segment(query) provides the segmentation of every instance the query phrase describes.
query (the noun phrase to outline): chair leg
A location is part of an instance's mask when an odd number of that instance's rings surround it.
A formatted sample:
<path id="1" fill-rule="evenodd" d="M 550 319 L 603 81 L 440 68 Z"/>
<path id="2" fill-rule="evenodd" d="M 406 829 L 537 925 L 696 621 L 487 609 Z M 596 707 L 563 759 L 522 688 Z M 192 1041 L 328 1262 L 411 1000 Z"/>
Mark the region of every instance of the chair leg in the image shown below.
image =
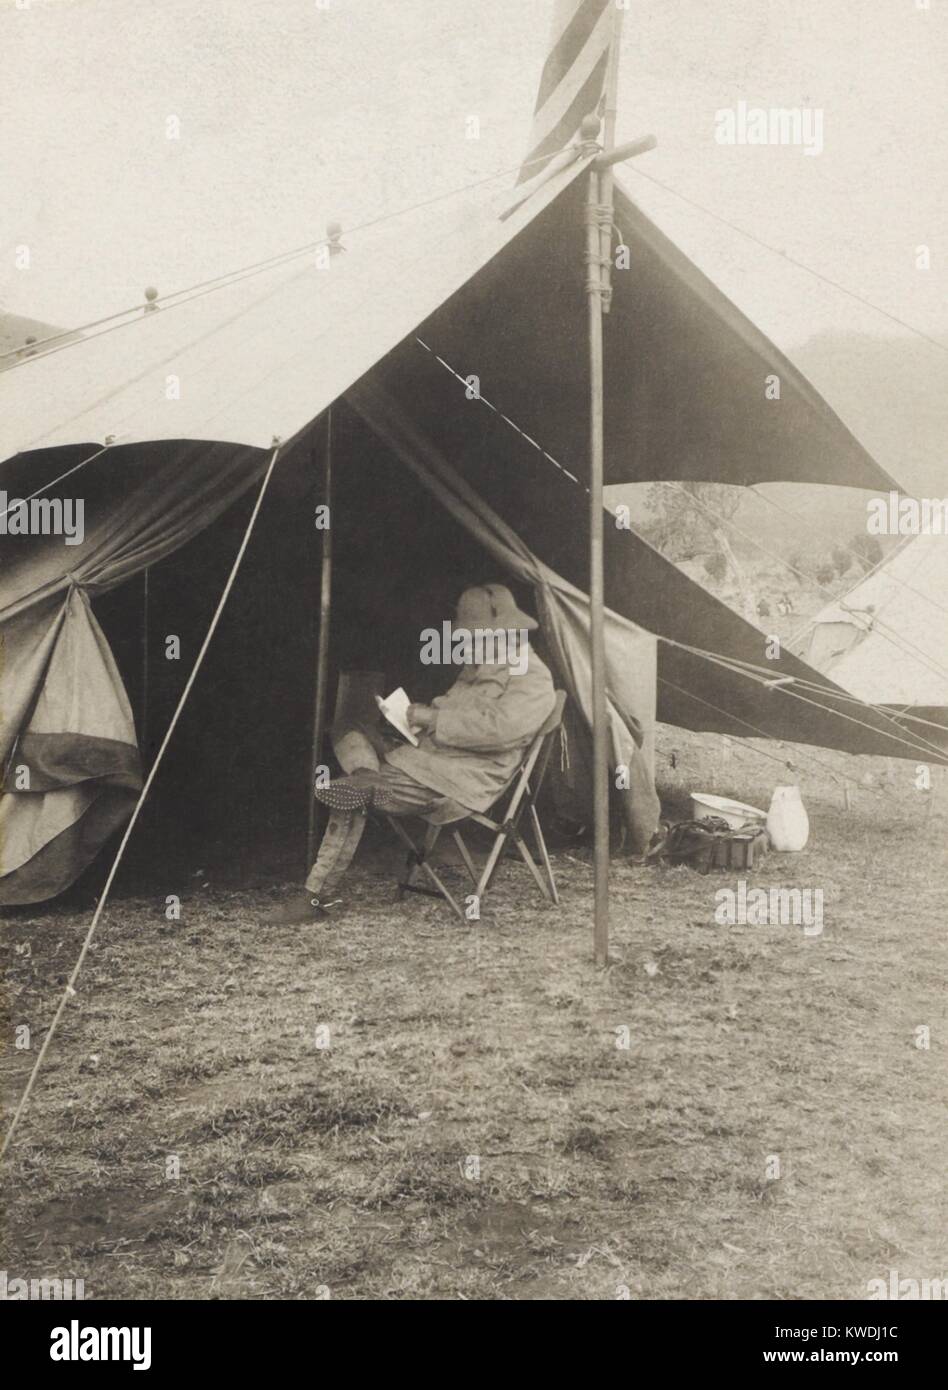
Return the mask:
<path id="1" fill-rule="evenodd" d="M 523 839 L 516 830 L 513 835 L 514 840 L 522 859 L 532 875 L 544 899 L 548 901 L 555 901 L 537 866 L 529 852 Z"/>
<path id="2" fill-rule="evenodd" d="M 532 801 L 529 807 L 537 847 L 542 861 L 549 885 L 550 898 L 554 904 L 558 905 L 559 897 L 550 859 L 538 814 Z"/>
<path id="3" fill-rule="evenodd" d="M 499 867 L 505 851 L 509 848 L 509 841 L 513 840 L 521 855 L 533 873 L 544 896 L 549 897 L 545 887 L 540 879 L 519 833 L 518 824 L 523 809 L 520 800 L 524 791 L 529 791 L 528 785 L 522 785 L 508 809 L 507 829 L 503 829 L 495 822 L 491 822 L 476 816 L 478 821 L 490 826 L 495 834 L 495 839 L 475 889 L 476 896 L 482 900 L 486 894 Z"/>
<path id="4" fill-rule="evenodd" d="M 410 847 L 406 860 L 405 876 L 400 882 L 400 887 L 406 889 L 412 886 L 416 870 L 422 866 L 434 849 L 442 827 L 429 825 L 426 830 L 422 848 L 419 850 L 407 832 L 392 817 L 386 817 L 391 827 L 404 841 Z"/>
<path id="5" fill-rule="evenodd" d="M 465 913 L 442 880 L 428 862 L 428 855 L 434 847 L 440 834 L 442 827 L 429 825 L 426 832 L 423 848 L 419 851 L 411 837 L 401 824 L 393 817 L 386 815 L 385 818 L 393 831 L 407 847 L 409 852 L 405 877 L 398 884 L 399 897 L 406 892 L 422 893 L 443 897 L 457 916 L 463 923 L 467 921 Z M 417 886 L 413 881 L 415 872 L 419 867 L 435 885 L 437 892 Z"/>
<path id="6" fill-rule="evenodd" d="M 473 883 L 477 884 L 478 876 L 477 869 L 460 832 L 456 830 L 453 834 L 453 838 L 461 855 Z"/>
<path id="7" fill-rule="evenodd" d="M 506 833 L 500 832 L 497 836 L 475 886 L 475 896 L 480 902 L 485 895 L 501 856 L 507 839 Z"/>
<path id="8" fill-rule="evenodd" d="M 528 804 L 531 812 L 539 850 L 547 877 L 546 881 L 534 861 L 519 830 L 520 812 L 516 814 L 508 829 L 498 831 L 492 848 L 474 892 L 479 900 L 483 900 L 499 865 L 508 841 L 512 840 L 544 899 L 554 904 L 559 902 L 558 893 L 553 878 L 551 866 L 535 809 L 531 800 Z"/>
<path id="9" fill-rule="evenodd" d="M 514 844 L 543 898 L 557 906 L 559 897 L 552 866 L 533 796 L 533 791 L 525 771 L 521 771 L 520 781 L 508 805 L 504 829 L 499 823 L 474 812 L 470 818 L 494 832 L 493 844 L 480 873 L 459 829 L 451 832 L 474 887 L 474 897 L 481 906 L 510 841 Z M 429 824 L 420 850 L 398 820 L 387 814 L 383 817 L 397 836 L 407 846 L 408 854 L 405 875 L 399 883 L 399 896 L 411 892 L 443 897 L 462 923 L 470 919 L 428 861 L 444 827 Z M 519 829 L 521 818 L 528 806 L 537 852 L 543 872 L 531 854 Z M 419 868 L 426 875 L 437 891 L 422 886 L 415 881 Z"/>
<path id="10" fill-rule="evenodd" d="M 421 853 L 404 827 L 390 816 L 386 814 L 384 818 L 395 835 L 406 845 L 408 852 L 406 856 L 404 873 L 398 884 L 400 892 L 411 885 L 415 870 L 421 857 Z"/>
<path id="11" fill-rule="evenodd" d="M 458 903 L 444 882 L 425 859 L 420 866 L 435 885 L 438 893 L 445 899 L 457 917 L 465 924 L 468 920 L 463 909 Z M 414 886 L 412 891 L 419 892 L 425 892 L 421 887 Z"/>

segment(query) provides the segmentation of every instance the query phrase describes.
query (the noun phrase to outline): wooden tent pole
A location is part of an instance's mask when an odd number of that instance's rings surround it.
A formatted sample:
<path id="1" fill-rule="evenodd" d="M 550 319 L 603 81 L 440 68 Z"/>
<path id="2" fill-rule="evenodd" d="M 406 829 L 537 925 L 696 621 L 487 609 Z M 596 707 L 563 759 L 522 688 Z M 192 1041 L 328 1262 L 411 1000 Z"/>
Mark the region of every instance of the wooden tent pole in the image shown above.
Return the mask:
<path id="1" fill-rule="evenodd" d="M 150 567 L 146 566 L 143 573 L 142 620 L 142 687 L 139 744 L 143 767 L 147 764 L 149 731 L 150 640 L 150 606 L 149 583 Z"/>
<path id="2" fill-rule="evenodd" d="M 607 222 L 612 204 L 612 170 L 607 166 L 600 171 L 590 165 L 586 211 L 586 284 L 588 312 L 590 379 L 590 578 L 589 582 L 594 826 L 594 956 L 596 965 L 604 968 L 608 961 L 609 935 L 609 775 L 610 763 L 605 682 L 603 473 L 604 469 L 604 405 L 603 314 L 610 281 L 605 265 L 611 258 L 611 227 Z M 605 120 L 602 154 L 608 157 L 614 150 L 620 34 L 622 10 L 615 7 L 604 103 Z M 583 136 L 594 140 L 598 132 L 598 117 L 584 121 Z"/>
<path id="3" fill-rule="evenodd" d="M 597 966 L 605 966 L 608 958 L 609 926 L 608 882 L 609 870 L 609 803 L 608 780 L 609 765 L 605 687 L 603 534 L 603 310 L 599 208 L 600 179 L 595 167 L 590 167 L 586 211 L 586 248 L 590 378 L 590 512 L 589 519 L 590 565 L 589 593 L 590 609 L 591 702 L 593 745 L 594 859 L 595 914 L 594 919 L 594 953 Z"/>
<path id="4" fill-rule="evenodd" d="M 333 455 L 332 410 L 331 405 L 326 412 L 326 433 L 323 477 L 322 504 L 328 509 L 328 524 L 322 532 L 319 615 L 310 773 L 308 792 L 307 874 L 314 860 L 316 851 L 317 805 L 313 791 L 319 765 L 325 728 L 327 704 L 333 549 L 332 478 Z"/>

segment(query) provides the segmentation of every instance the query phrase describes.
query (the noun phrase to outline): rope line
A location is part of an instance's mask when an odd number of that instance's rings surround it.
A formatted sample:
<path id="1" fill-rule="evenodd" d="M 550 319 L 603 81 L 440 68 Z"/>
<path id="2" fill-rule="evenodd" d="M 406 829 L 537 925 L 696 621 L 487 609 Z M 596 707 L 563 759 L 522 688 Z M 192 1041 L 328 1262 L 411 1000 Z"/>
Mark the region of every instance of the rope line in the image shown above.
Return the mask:
<path id="1" fill-rule="evenodd" d="M 769 558 L 777 560 L 811 587 L 815 586 L 832 600 L 832 593 L 779 556 L 773 556 L 756 541 L 726 519 L 706 507 L 678 483 L 662 480 L 664 486 L 675 488 L 696 505 L 704 510 L 722 525 L 731 525 L 734 530 Z M 563 465 L 514 421 L 483 395 L 479 393 L 477 398 L 502 419 L 529 444 L 588 495 L 591 491 L 578 477 Z M 464 377 L 416 334 L 416 341 L 467 390 L 468 383 Z M 932 663 L 930 657 L 919 648 L 915 648 L 916 658 L 929 665 L 934 672 L 948 679 L 948 673 Z M 605 509 L 616 517 L 618 512 L 607 505 Z M 901 635 L 893 632 L 893 640 L 902 640 Z"/>
<path id="2" fill-rule="evenodd" d="M 842 596 L 834 601 L 840 604 L 847 595 L 866 581 L 897 554 L 901 553 L 908 546 L 899 546 L 862 574 Z M 926 601 L 941 612 L 948 615 L 948 606 L 942 605 L 931 595 L 915 588 L 890 571 L 887 577 L 894 583 Z M 760 500 L 780 513 L 805 524 L 806 520 L 801 514 L 779 504 L 776 500 L 761 492 L 758 484 L 752 484 L 753 490 Z M 836 544 L 845 552 L 857 560 L 863 560 L 858 551 L 843 542 L 837 541 Z M 914 537 L 902 538 L 911 541 Z M 907 498 L 916 501 L 919 499 Z"/>
<path id="3" fill-rule="evenodd" d="M 744 726 L 769 742 L 774 742 L 773 737 L 756 726 L 694 693 L 686 690 L 663 677 L 657 677 L 658 683 L 674 690 L 685 698 L 696 702 L 724 717 Z M 867 788 L 849 773 L 833 769 L 830 764 L 807 752 L 799 756 L 827 772 L 837 781 L 841 779 L 848 781 L 863 790 L 869 790 L 875 795 L 886 796 L 884 792 L 877 788 Z M 795 767 L 790 759 L 782 760 L 777 755 L 766 753 L 757 747 L 752 750 L 779 762 L 792 771 Z M 722 733 L 718 735 L 733 742 L 731 736 Z"/>
<path id="4" fill-rule="evenodd" d="M 778 554 L 773 554 L 730 519 L 724 517 L 703 503 L 679 483 L 667 480 L 658 480 L 665 486 L 680 492 L 693 504 L 722 526 L 728 526 L 738 535 L 768 558 L 776 561 L 801 579 L 811 588 L 828 598 L 830 602 L 837 602 L 832 591 Z M 933 673 L 948 681 L 948 670 L 940 667 L 928 653 L 896 629 L 890 626 L 877 614 L 874 619 L 874 626 L 887 634 L 894 645 L 901 647 L 904 653 L 922 662 Z"/>
<path id="5" fill-rule="evenodd" d="M 75 964 L 0 1148 L 0 1160 L 5 1155 L 25 1109 L 69 998 L 76 994 L 75 985 L 110 893 L 119 866 L 128 843 L 216 630 L 245 553 L 280 452 L 280 441 L 274 440 L 273 451 L 261 484 L 255 504 L 220 598 L 190 673 L 117 850 L 104 886 Z"/>
<path id="6" fill-rule="evenodd" d="M 893 560 L 903 552 L 905 545 L 899 545 L 887 556 L 885 555 L 867 570 L 862 577 L 857 580 L 834 601 L 843 606 L 846 598 L 861 584 L 867 581 L 882 569 L 889 561 Z M 789 640 L 789 644 L 795 644 L 804 636 L 815 627 L 819 614 L 816 614 L 795 631 Z"/>
<path id="7" fill-rule="evenodd" d="M 270 269 L 277 269 L 294 260 L 331 244 L 331 238 L 324 237 L 196 283 L 154 300 L 154 308 L 165 310 L 178 306 L 178 302 L 189 302 L 201 293 L 225 287 Z M 55 333 L 28 345 L 0 352 L 0 362 L 8 358 L 16 359 L 7 370 L 26 365 L 38 357 L 51 355 L 38 349 L 56 343 L 62 344 L 57 350 L 87 341 L 91 330 L 110 324 L 119 328 L 126 324 L 114 322 L 135 315 L 131 322 L 138 322 L 144 307 L 141 302 L 74 328 Z M 518 172 L 532 164 L 547 163 L 552 156 L 546 155 L 525 164 L 508 168 L 471 183 L 453 188 L 430 198 L 344 229 L 345 236 L 351 236 L 426 208 L 452 197 L 459 196 Z"/>
<path id="8" fill-rule="evenodd" d="M 108 451 L 111 445 L 107 443 L 92 454 L 49 482 L 44 484 L 25 498 L 19 499 L 5 508 L 0 514 L 0 519 L 6 517 L 10 511 L 21 503 L 32 500 L 47 490 L 70 476 Z"/>
<path id="9" fill-rule="evenodd" d="M 890 712 L 881 707 L 850 697 L 854 703 L 871 710 L 901 731 L 898 735 L 890 731 L 882 731 L 844 711 L 831 709 L 827 711 L 826 706 L 799 693 L 793 688 L 797 683 L 796 678 L 791 678 L 778 686 L 785 694 L 877 733 L 883 732 L 894 741 L 903 744 L 917 755 L 922 752 L 935 753 L 940 761 L 946 757 L 946 751 L 919 735 L 915 735 L 917 742 L 912 742 L 903 735 L 907 733 Z M 661 635 L 656 635 L 658 641 L 685 651 L 753 680 L 767 689 L 775 689 L 774 678 L 761 673 L 763 669 L 730 657 L 696 648 Z M 823 691 L 809 683 L 816 692 L 832 697 L 837 693 L 829 689 Z"/>
<path id="10" fill-rule="evenodd" d="M 793 677 L 786 680 L 781 679 L 781 683 L 788 683 L 790 679 L 796 687 L 840 701 L 872 709 L 882 716 L 891 719 L 901 728 L 902 720 L 923 725 L 947 733 L 946 724 L 909 713 L 914 707 L 910 705 L 887 705 L 870 702 L 841 689 L 836 689 L 802 677 Z M 740 662 L 735 658 L 727 658 L 739 665 L 745 665 L 753 669 L 752 664 Z M 763 682 L 771 686 L 774 682 L 773 677 Z M 700 654 L 700 649 L 694 649 L 696 654 Z"/>
<path id="11" fill-rule="evenodd" d="M 785 251 L 774 246 L 688 196 L 678 191 L 634 164 L 629 164 L 629 172 L 645 179 L 751 241 L 818 279 L 926 341 L 943 353 L 948 353 L 948 347 L 930 334 L 900 318 L 847 287 L 800 261 Z"/>
<path id="12" fill-rule="evenodd" d="M 882 733 L 897 742 L 902 743 L 916 755 L 923 750 L 923 745 L 910 742 L 904 735 L 906 731 L 894 719 L 891 712 L 880 706 L 875 706 L 850 695 L 851 700 L 862 708 L 870 709 L 901 730 L 900 734 L 880 730 L 862 720 L 858 720 L 844 711 L 827 707 L 814 700 L 809 700 L 783 686 L 785 692 L 836 717 L 866 728 L 877 734 Z M 511 427 L 529 444 L 589 495 L 590 489 L 514 421 L 478 391 L 477 398 Z M 751 665 L 720 654 L 706 652 L 655 633 L 659 640 L 688 651 L 695 655 L 728 667 L 729 663 L 741 674 L 749 674 L 743 667 Z M 416 342 L 423 348 L 452 376 L 467 390 L 468 381 L 416 334 Z M 764 678 L 754 676 L 762 684 L 773 689 L 773 677 L 768 675 Z M 928 750 L 935 753 L 941 760 L 945 755 L 943 750 L 928 742 Z M 835 698 L 837 693 L 827 686 L 824 693 Z M 616 516 L 615 509 L 606 506 L 605 510 Z M 772 737 L 761 731 L 757 730 L 764 738 Z M 692 496 L 682 489 L 686 496 Z M 766 668 L 758 668 L 761 673 Z"/>
<path id="13" fill-rule="evenodd" d="M 902 718 L 940 730 L 946 729 L 944 724 L 906 713 L 912 706 L 902 708 L 867 701 L 845 690 L 802 677 L 801 676 L 775 678 L 781 684 L 793 683 L 797 687 L 844 702 L 871 709 L 886 718 L 894 720 L 898 724 Z M 764 685 L 773 686 L 775 681 L 770 669 L 741 659 L 707 651 L 666 637 L 658 638 L 695 655 L 729 663 L 744 670 L 759 674 Z M 898 718 L 892 711 L 899 708 Z"/>
<path id="14" fill-rule="evenodd" d="M 917 755 L 921 753 L 934 754 L 940 760 L 945 760 L 946 751 L 918 734 L 914 736 L 917 741 L 913 743 L 903 735 L 888 733 L 888 737 L 901 744 Z M 790 697 L 818 709 L 826 709 L 824 705 L 798 692 L 790 685 L 784 688 Z M 839 710 L 832 710 L 836 716 L 877 733 L 880 732 L 864 720 L 860 720 L 851 715 Z M 898 727 L 902 727 L 889 715 L 882 715 Z M 866 706 L 878 714 L 882 713 L 876 706 Z"/>

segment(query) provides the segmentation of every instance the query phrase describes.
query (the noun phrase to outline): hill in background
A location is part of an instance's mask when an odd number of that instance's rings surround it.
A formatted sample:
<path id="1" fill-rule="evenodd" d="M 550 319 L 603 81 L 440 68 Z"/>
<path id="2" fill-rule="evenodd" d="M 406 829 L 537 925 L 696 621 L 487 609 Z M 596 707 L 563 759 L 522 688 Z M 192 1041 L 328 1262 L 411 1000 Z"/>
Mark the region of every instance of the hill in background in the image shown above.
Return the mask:
<path id="1" fill-rule="evenodd" d="M 925 340 L 905 337 L 873 338 L 849 332 L 818 335 L 792 353 L 793 359 L 869 452 L 913 496 L 943 497 L 948 494 L 948 340 L 944 352 Z M 785 592 L 793 605 L 795 625 L 824 605 L 832 594 L 846 591 L 863 573 L 854 556 L 849 570 L 838 573 L 831 583 L 815 581 L 815 572 L 838 548 L 850 546 L 866 532 L 866 504 L 872 493 L 842 487 L 779 482 L 751 489 L 722 487 L 717 506 L 705 499 L 706 506 L 727 513 L 736 504 L 724 533 L 758 597 L 772 607 Z M 710 522 L 704 526 L 703 546 L 688 555 L 655 539 L 662 534 L 654 502 L 662 497 L 662 485 L 640 484 L 607 488 L 609 505 L 629 504 L 635 524 L 684 570 L 732 606 L 740 608 L 740 595 L 733 573 L 709 574 L 704 564 L 719 568 L 712 557 L 718 549 Z M 790 564 L 806 572 L 805 581 L 791 571 Z"/>

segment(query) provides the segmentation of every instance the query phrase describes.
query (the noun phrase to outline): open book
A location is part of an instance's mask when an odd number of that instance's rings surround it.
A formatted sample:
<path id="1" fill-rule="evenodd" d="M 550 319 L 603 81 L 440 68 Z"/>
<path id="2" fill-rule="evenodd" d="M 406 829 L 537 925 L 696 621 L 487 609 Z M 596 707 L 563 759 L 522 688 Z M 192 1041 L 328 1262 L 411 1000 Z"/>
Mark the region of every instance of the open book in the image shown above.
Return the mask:
<path id="1" fill-rule="evenodd" d="M 378 696 L 375 697 L 377 705 L 384 716 L 397 731 L 414 746 L 418 747 L 418 740 L 409 726 L 407 718 L 407 711 L 411 702 L 403 688 L 399 687 L 390 695 L 384 699 Z"/>

